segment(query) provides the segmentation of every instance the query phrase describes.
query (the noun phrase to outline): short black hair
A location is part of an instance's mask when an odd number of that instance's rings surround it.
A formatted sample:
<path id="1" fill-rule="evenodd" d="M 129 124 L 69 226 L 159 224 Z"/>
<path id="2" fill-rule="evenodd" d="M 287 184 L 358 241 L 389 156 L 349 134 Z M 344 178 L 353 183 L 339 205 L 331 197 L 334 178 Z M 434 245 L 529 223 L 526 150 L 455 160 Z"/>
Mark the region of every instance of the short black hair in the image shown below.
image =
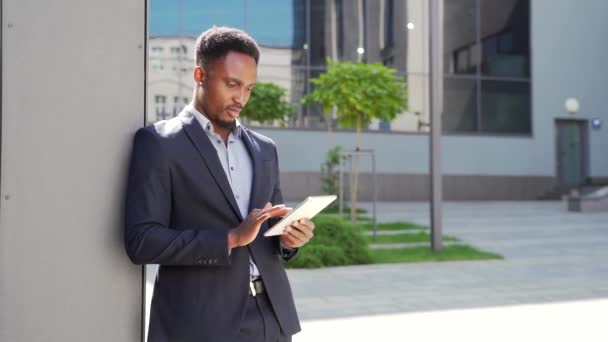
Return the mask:
<path id="1" fill-rule="evenodd" d="M 214 26 L 201 34 L 198 38 L 195 45 L 195 60 L 197 66 L 206 67 L 209 63 L 223 58 L 231 51 L 239 52 L 250 56 L 255 59 L 256 64 L 258 64 L 260 54 L 258 44 L 245 32 L 236 28 L 224 27 L 218 27 Z"/>

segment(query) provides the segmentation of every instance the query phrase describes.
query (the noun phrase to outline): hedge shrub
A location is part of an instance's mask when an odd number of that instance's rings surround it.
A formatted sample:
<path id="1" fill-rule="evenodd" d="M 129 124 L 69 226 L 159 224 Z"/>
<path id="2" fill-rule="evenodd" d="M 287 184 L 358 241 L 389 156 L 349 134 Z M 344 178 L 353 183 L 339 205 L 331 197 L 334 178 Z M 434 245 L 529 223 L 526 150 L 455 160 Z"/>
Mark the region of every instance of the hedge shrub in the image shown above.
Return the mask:
<path id="1" fill-rule="evenodd" d="M 331 266 L 335 266 L 372 263 L 371 257 L 366 243 L 357 227 L 354 227 L 344 220 L 335 217 L 319 215 L 312 220 L 315 224 L 314 238 L 306 245 L 299 249 L 298 255 L 285 264 L 287 268 L 317 268 Z"/>

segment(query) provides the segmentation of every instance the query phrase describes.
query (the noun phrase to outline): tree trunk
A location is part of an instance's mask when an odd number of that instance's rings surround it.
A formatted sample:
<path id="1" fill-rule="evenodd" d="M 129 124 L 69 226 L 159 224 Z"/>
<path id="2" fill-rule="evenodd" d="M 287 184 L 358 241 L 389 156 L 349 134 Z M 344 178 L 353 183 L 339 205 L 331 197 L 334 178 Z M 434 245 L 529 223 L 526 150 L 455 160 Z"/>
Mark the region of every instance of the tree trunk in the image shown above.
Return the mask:
<path id="1" fill-rule="evenodd" d="M 351 224 L 356 226 L 357 220 L 357 199 L 359 180 L 359 167 L 361 131 L 362 130 L 361 123 L 361 114 L 358 114 L 356 121 L 356 143 L 354 159 L 353 164 L 354 166 L 352 174 L 353 178 L 353 185 L 351 189 Z"/>

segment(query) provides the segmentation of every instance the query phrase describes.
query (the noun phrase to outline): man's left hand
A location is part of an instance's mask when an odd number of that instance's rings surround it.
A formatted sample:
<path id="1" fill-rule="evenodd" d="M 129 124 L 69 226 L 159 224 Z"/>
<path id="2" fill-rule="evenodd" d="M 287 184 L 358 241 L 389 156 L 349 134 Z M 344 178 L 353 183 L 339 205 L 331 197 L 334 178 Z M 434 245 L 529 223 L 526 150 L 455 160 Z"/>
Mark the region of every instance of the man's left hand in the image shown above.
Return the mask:
<path id="1" fill-rule="evenodd" d="M 293 222 L 288 226 L 286 227 L 281 237 L 281 241 L 284 246 L 290 248 L 300 248 L 311 240 L 314 235 L 313 231 L 315 227 L 314 223 L 309 219 L 302 219 Z"/>

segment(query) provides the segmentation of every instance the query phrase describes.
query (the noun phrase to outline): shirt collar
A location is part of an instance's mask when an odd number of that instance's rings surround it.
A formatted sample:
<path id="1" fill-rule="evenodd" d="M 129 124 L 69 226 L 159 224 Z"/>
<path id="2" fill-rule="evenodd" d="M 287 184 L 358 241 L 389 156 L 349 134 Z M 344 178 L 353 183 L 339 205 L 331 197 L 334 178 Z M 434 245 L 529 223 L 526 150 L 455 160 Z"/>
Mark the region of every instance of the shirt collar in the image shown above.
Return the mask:
<path id="1" fill-rule="evenodd" d="M 209 119 L 195 108 L 193 105 L 189 104 L 186 106 L 186 110 L 187 110 L 194 114 L 195 117 L 205 132 L 210 136 L 215 133 L 213 126 Z M 240 122 L 237 118 L 235 127 L 230 134 L 235 134 L 237 138 L 241 138 L 242 127 Z"/>

